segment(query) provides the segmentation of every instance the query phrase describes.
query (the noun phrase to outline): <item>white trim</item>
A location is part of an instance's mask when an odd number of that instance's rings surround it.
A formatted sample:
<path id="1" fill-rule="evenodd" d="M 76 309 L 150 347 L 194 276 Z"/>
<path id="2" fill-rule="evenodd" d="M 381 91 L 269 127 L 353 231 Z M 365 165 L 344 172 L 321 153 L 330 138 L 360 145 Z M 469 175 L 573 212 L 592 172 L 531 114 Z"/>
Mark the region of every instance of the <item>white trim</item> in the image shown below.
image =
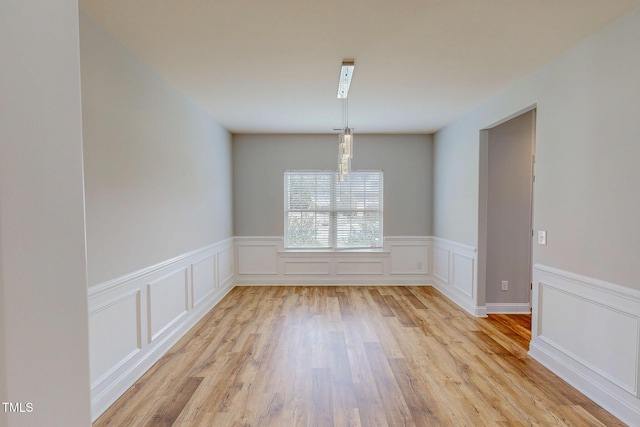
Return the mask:
<path id="1" fill-rule="evenodd" d="M 434 287 L 445 296 L 475 317 L 486 317 L 487 313 L 486 307 L 477 305 L 477 251 L 475 247 L 435 237 L 431 237 L 432 244 L 431 257 L 432 273 L 429 278 Z M 436 260 L 437 254 L 445 254 L 442 258 Z M 456 260 L 467 260 L 464 262 L 456 262 Z"/>
<path id="2" fill-rule="evenodd" d="M 166 267 L 192 257 L 195 255 L 200 254 L 208 250 L 214 250 L 221 246 L 232 246 L 236 238 L 231 237 L 224 240 L 184 254 L 175 257 L 136 271 L 90 287 L 88 288 L 89 297 L 95 297 L 111 291 L 120 286 L 123 286 L 130 282 L 138 279 L 143 276 L 147 276 Z"/>
<path id="3" fill-rule="evenodd" d="M 539 273 L 543 273 L 547 276 L 553 276 L 559 279 L 567 281 L 571 281 L 586 287 L 609 293 L 613 295 L 619 296 L 627 300 L 634 301 L 640 304 L 640 291 L 634 289 L 598 279 L 566 271 L 556 268 L 540 264 L 535 264 L 533 269 Z"/>
<path id="4" fill-rule="evenodd" d="M 106 337 L 101 337 L 98 329 L 91 329 L 92 316 L 102 312 L 98 325 L 113 324 L 113 328 L 126 328 L 124 336 L 131 337 L 134 332 L 138 338 L 137 347 L 122 357 L 123 354 L 113 355 L 90 354 L 90 359 L 102 366 L 101 371 L 94 374 L 100 377 L 91 379 L 92 421 L 96 419 L 158 360 L 191 328 L 233 288 L 233 273 L 221 281 L 220 270 L 234 272 L 234 265 L 220 265 L 220 255 L 229 251 L 233 252 L 233 239 L 226 239 L 219 242 L 93 287 L 88 289 L 89 307 L 90 341 L 101 343 L 97 348 L 110 348 Z M 151 329 L 150 295 L 149 291 L 154 285 L 174 276 L 185 279 L 183 291 L 180 283 L 181 293 L 185 292 L 185 300 L 178 303 L 186 309 L 154 333 Z M 214 284 L 207 284 L 214 289 L 194 304 L 193 297 L 194 277 L 191 273 L 194 265 L 207 259 L 215 263 Z M 127 319 L 137 319 L 126 324 L 119 320 L 116 311 L 109 317 L 109 307 L 116 307 L 118 303 L 133 296 L 137 299 L 135 313 L 131 311 Z M 233 264 L 233 255 L 225 258 L 228 264 Z M 165 291 L 161 285 L 157 291 L 161 293 Z M 100 361 L 95 359 L 101 357 L 106 357 Z"/>
<path id="5" fill-rule="evenodd" d="M 191 283 L 190 291 L 191 299 L 191 309 L 198 305 L 213 293 L 215 292 L 217 287 L 216 278 L 218 274 L 219 253 L 216 253 L 215 256 L 210 256 L 202 257 L 195 261 L 191 262 L 189 272 Z M 214 283 L 210 290 L 203 295 L 196 299 L 195 288 L 195 274 L 196 266 L 202 264 L 210 264 L 212 270 Z"/>
<path id="6" fill-rule="evenodd" d="M 435 243 L 446 246 L 450 246 L 456 248 L 459 252 L 466 253 L 477 253 L 477 248 L 473 246 L 460 243 L 446 239 L 441 238 L 433 236 L 429 238 Z M 473 255 L 468 255 L 471 256 Z"/>
<path id="7" fill-rule="evenodd" d="M 427 285 L 429 282 L 431 238 L 426 236 L 392 237 L 385 237 L 383 248 L 374 251 L 370 250 L 325 251 L 319 250 L 283 250 L 284 242 L 282 237 L 254 237 L 244 236 L 235 240 L 235 284 L 239 286 L 248 285 L 392 285 Z"/>
<path id="8" fill-rule="evenodd" d="M 451 260 L 452 266 L 451 273 L 452 271 L 452 284 L 459 292 L 463 294 L 471 300 L 473 300 L 476 293 L 475 290 L 476 268 L 476 260 L 475 253 L 470 256 L 460 253 L 454 252 Z M 466 262 L 468 268 L 460 267 L 459 266 Z M 458 262 L 459 259 L 462 262 Z"/>
<path id="9" fill-rule="evenodd" d="M 640 291 L 543 265 L 536 264 L 533 271 L 532 332 L 529 355 L 537 360 L 595 402 L 629 425 L 640 425 Z"/>
<path id="10" fill-rule="evenodd" d="M 137 347 L 131 342 L 131 353 L 126 347 L 116 362 L 92 381 L 92 415 L 93 421 L 148 369 L 236 285 L 400 285 L 433 286 L 442 294 L 474 316 L 486 317 L 487 313 L 529 313 L 529 304 L 502 303 L 477 306 L 477 251 L 470 246 L 428 236 L 386 236 L 383 252 L 295 252 L 282 250 L 283 237 L 264 237 L 242 236 L 223 241 L 104 283 L 89 289 L 89 316 L 106 311 L 128 298 L 135 297 Z M 629 425 L 640 425 L 640 291 L 543 265 L 536 264 L 533 271 L 532 332 L 529 354 L 581 392 Z M 193 271 L 193 265 L 211 258 L 215 265 L 214 290 L 194 306 L 193 295 L 193 274 L 188 274 L 190 302 L 187 313 L 152 342 L 148 342 L 148 318 L 147 285 L 184 268 Z M 563 317 L 581 314 L 571 312 L 586 308 L 607 318 L 593 320 L 605 324 L 609 320 L 623 325 L 624 334 L 616 338 L 627 353 L 613 355 L 625 363 L 631 377 L 620 378 L 619 364 L 609 366 L 588 354 L 589 345 L 594 345 L 593 335 L 601 332 L 588 330 L 563 339 L 563 335 L 553 330 L 554 322 L 563 324 Z M 276 274 L 238 275 L 238 246 L 266 247 L 276 250 L 277 263 L 273 267 Z M 413 274 L 409 271 L 393 273 L 389 267 L 395 248 L 415 248 L 416 261 L 428 249 L 427 269 L 424 274 Z M 338 262 L 382 266 L 382 274 L 337 274 Z M 446 255 L 446 270 L 437 275 L 434 269 L 434 257 L 437 250 Z M 286 263 L 299 267 L 298 272 L 304 272 L 307 265 L 311 274 L 286 274 Z M 555 298 L 562 302 L 570 298 L 570 304 L 549 305 L 549 298 Z M 456 255 L 471 262 L 456 266 L 453 261 Z M 318 265 L 327 265 L 328 269 L 313 269 Z M 456 278 L 465 281 L 454 286 Z M 455 268 L 465 268 L 464 272 L 456 272 Z M 588 352 L 579 352 L 583 346 Z"/>
<path id="11" fill-rule="evenodd" d="M 640 403 L 638 399 L 627 393 L 621 392 L 596 378 L 590 373 L 586 372 L 580 364 L 569 362 L 559 355 L 555 349 L 546 346 L 538 340 L 533 340 L 530 344 L 528 355 L 550 370 L 587 397 L 595 402 L 616 417 L 630 426 L 640 426 Z"/>
<path id="12" fill-rule="evenodd" d="M 531 305 L 528 303 L 485 303 L 487 314 L 527 314 L 531 313 Z"/>
<path id="13" fill-rule="evenodd" d="M 433 246 L 431 265 L 432 263 L 432 274 L 434 278 L 447 285 L 449 284 L 449 267 L 451 260 L 451 254 L 450 250 L 440 247 Z M 442 260 L 445 265 L 441 271 L 440 260 L 438 257 L 442 254 L 443 256 Z"/>
<path id="14" fill-rule="evenodd" d="M 188 269 L 183 267 L 147 284 L 147 325 L 148 331 L 147 336 L 150 343 L 154 341 L 166 331 L 170 330 L 173 325 L 177 323 L 180 319 L 186 315 L 189 309 L 189 285 L 190 281 L 188 275 Z M 155 289 L 160 288 L 164 282 L 173 277 L 182 279 L 180 284 L 181 292 L 183 298 L 182 302 L 177 300 L 179 311 L 173 318 L 169 319 L 154 334 L 153 327 L 154 314 L 155 312 L 152 302 L 156 293 Z"/>
<path id="15" fill-rule="evenodd" d="M 431 236 L 384 236 L 384 243 L 397 243 L 401 244 L 412 243 L 427 243 L 432 242 L 434 238 Z"/>
<path id="16" fill-rule="evenodd" d="M 364 279 L 342 279 L 339 281 L 332 279 L 321 279 L 306 277 L 302 277 L 299 279 L 287 279 L 283 280 L 277 279 L 266 280 L 252 279 L 244 279 L 242 282 L 235 285 L 239 287 L 250 286 L 254 286 L 258 287 L 265 286 L 378 286 L 382 287 L 387 286 L 433 286 L 429 283 L 403 278 L 400 280 L 386 280 Z"/>
<path id="17" fill-rule="evenodd" d="M 136 339 L 135 347 L 129 353 L 125 355 L 109 369 L 97 378 L 92 381 L 91 388 L 93 389 L 95 385 L 99 384 L 112 375 L 132 358 L 142 350 L 142 333 L 139 321 L 134 327 Z M 114 307 L 120 303 L 125 302 L 131 298 L 135 298 L 135 302 L 134 309 L 136 318 L 139 318 L 140 314 L 141 298 L 141 291 L 138 289 L 133 289 L 118 296 L 109 301 L 91 309 L 89 313 L 89 318 L 102 312 Z"/>
<path id="18" fill-rule="evenodd" d="M 436 281 L 432 286 L 437 290 L 443 295 L 473 316 L 478 317 L 487 317 L 487 311 L 485 306 L 477 306 L 472 302 L 463 294 L 456 290 L 450 287 L 443 286 Z"/>

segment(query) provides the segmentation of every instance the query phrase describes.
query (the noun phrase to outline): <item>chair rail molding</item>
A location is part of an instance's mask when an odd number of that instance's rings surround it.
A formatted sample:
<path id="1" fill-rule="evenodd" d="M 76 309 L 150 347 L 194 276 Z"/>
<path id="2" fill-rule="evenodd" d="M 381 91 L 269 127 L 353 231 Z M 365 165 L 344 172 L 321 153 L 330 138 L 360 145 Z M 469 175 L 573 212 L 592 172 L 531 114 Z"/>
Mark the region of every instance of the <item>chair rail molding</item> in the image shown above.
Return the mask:
<path id="1" fill-rule="evenodd" d="M 640 425 L 640 291 L 543 265 L 535 264 L 533 270 L 532 311 L 532 338 L 529 355 L 541 363 L 590 398 L 629 425 Z"/>
<path id="2" fill-rule="evenodd" d="M 477 249 L 471 246 L 432 236 L 432 260 L 433 270 L 430 278 L 434 287 L 469 313 L 477 317 L 486 317 L 487 313 L 485 306 L 478 306 L 477 301 L 478 292 L 477 287 Z"/>
<path id="3" fill-rule="evenodd" d="M 233 237 L 214 244 L 173 258 L 149 267 L 92 287 L 88 288 L 92 416 L 94 421 L 212 308 L 233 288 Z"/>

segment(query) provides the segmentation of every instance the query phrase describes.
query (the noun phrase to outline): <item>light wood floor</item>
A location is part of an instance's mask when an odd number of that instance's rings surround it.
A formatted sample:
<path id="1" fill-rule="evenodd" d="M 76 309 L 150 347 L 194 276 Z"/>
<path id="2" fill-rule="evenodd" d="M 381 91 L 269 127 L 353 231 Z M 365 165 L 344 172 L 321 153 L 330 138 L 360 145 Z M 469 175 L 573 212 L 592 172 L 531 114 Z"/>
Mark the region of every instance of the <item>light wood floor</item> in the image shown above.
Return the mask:
<path id="1" fill-rule="evenodd" d="M 526 355 L 530 332 L 530 316 L 491 316 L 487 319 L 473 318 L 430 287 L 238 287 L 233 290 L 130 389 L 95 422 L 94 426 L 411 426 L 549 426 L 618 426 L 622 423 Z"/>

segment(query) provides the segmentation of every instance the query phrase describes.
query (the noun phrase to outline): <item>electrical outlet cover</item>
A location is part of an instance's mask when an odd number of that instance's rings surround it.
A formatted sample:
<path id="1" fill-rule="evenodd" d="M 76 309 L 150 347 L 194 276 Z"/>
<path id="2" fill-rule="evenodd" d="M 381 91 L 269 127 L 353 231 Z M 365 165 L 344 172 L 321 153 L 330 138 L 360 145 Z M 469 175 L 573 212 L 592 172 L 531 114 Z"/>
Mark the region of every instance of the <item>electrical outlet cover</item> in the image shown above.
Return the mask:
<path id="1" fill-rule="evenodd" d="M 538 244 L 545 245 L 546 245 L 546 231 L 542 230 L 539 230 L 538 233 Z"/>

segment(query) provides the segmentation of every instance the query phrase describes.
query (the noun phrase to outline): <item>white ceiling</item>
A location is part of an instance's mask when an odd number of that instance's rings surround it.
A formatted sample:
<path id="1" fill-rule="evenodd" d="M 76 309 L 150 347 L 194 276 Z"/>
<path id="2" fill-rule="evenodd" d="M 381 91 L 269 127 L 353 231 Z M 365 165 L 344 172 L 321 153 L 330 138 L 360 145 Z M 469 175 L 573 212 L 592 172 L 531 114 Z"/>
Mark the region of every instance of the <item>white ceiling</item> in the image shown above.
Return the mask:
<path id="1" fill-rule="evenodd" d="M 349 124 L 360 133 L 430 133 L 436 131 L 615 19 L 640 5 L 640 0 L 218 0 L 79 0 L 81 10 L 207 111 L 228 130 L 235 133 L 327 133 L 342 125 L 341 102 L 336 96 L 340 65 L 343 59 L 354 59 L 356 65 L 349 97 Z"/>

